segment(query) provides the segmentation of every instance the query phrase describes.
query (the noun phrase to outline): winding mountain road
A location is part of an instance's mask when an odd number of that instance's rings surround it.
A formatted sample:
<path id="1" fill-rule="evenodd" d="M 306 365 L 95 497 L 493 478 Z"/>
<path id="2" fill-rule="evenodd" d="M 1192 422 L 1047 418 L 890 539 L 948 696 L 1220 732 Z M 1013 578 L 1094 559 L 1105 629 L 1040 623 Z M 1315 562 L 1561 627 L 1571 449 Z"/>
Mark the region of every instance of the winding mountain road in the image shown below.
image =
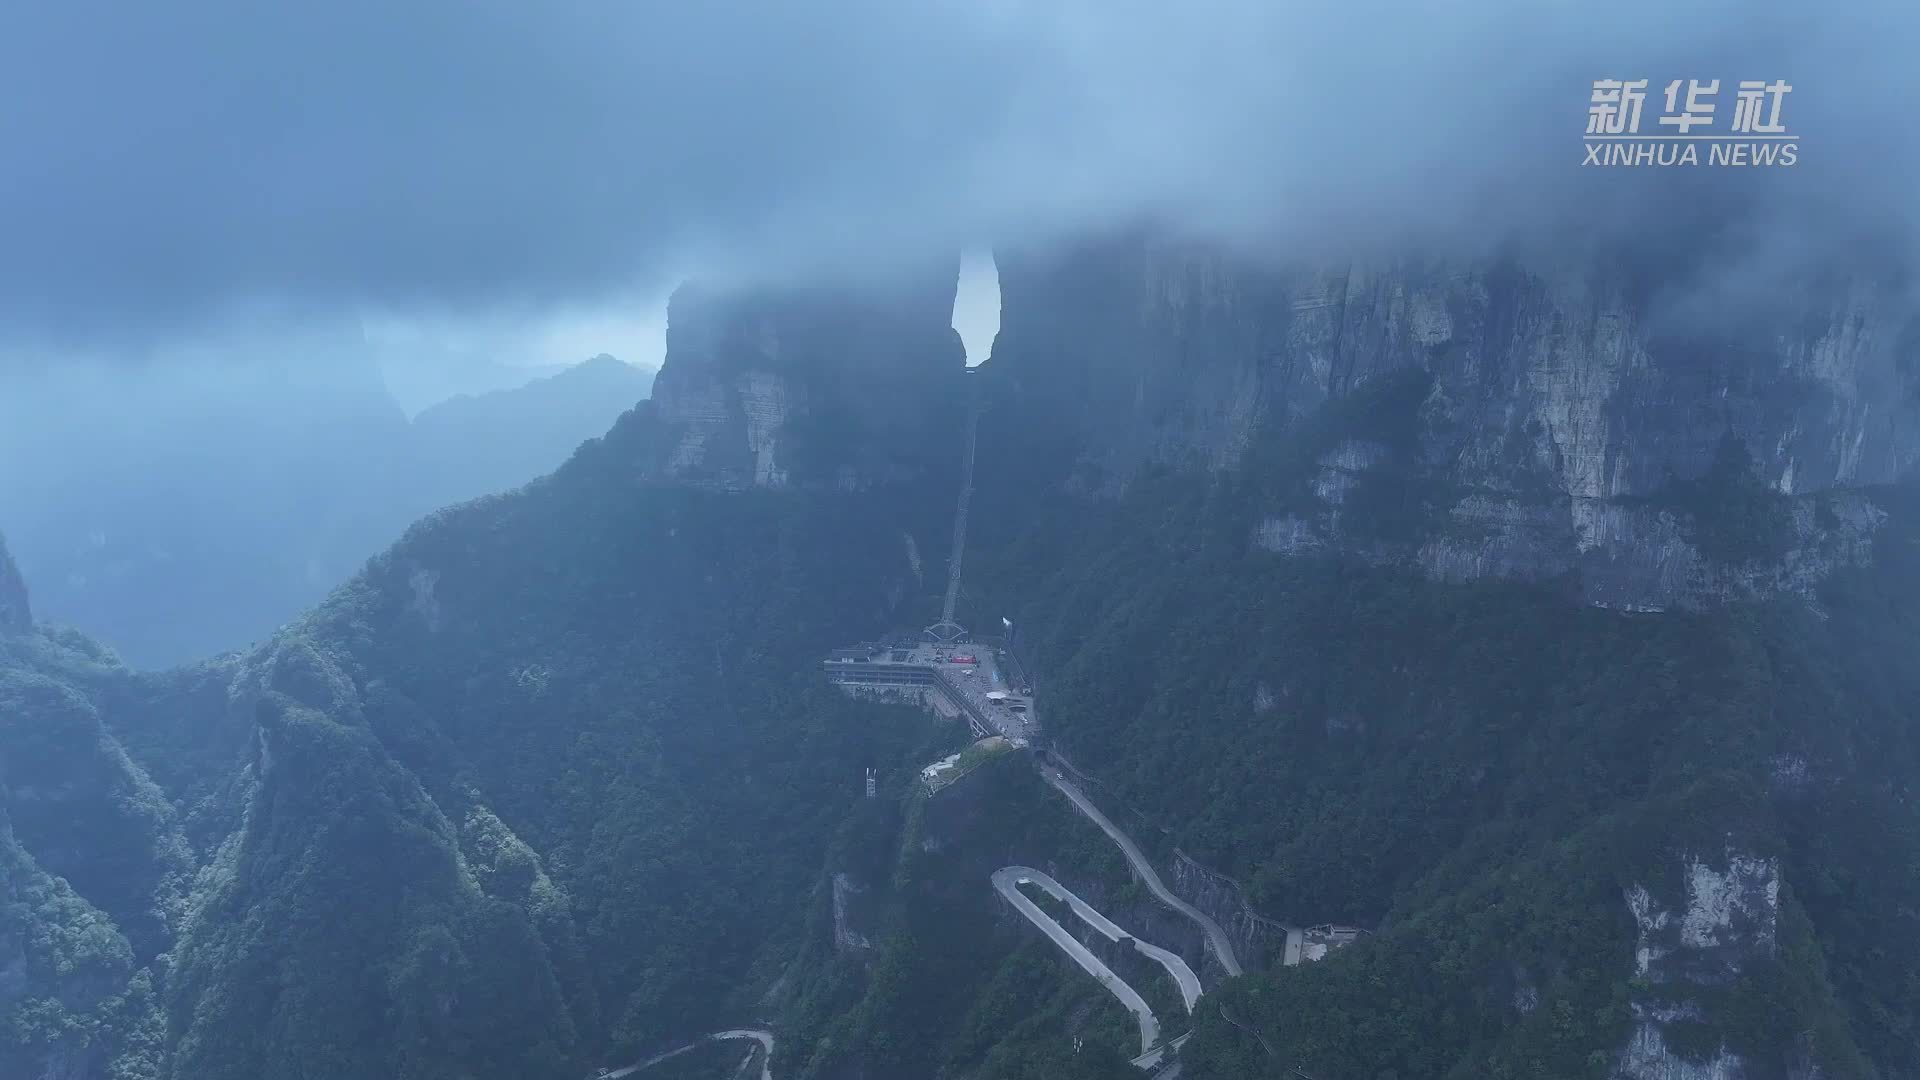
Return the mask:
<path id="1" fill-rule="evenodd" d="M 1023 866 L 1009 866 L 993 872 L 992 883 L 1002 897 L 1113 994 L 1137 1018 L 1142 1051 L 1131 1063 L 1149 1071 L 1161 1067 L 1167 1051 L 1183 1045 L 1191 1032 L 1162 1045 L 1158 1020 L 1140 994 L 1018 888 L 1022 884 L 1033 884 L 1067 904 L 1077 917 L 1113 942 L 1130 941 L 1135 950 L 1162 965 L 1177 983 L 1186 1009 L 1190 1014 L 1203 991 L 1197 975 L 1178 954 L 1134 937 L 1041 870 Z M 1228 934 L 1215 920 L 1172 892 L 1132 838 L 1116 826 L 1074 783 L 1052 766 L 1041 766 L 1041 775 L 1116 844 L 1134 873 L 1160 902 L 1191 919 L 1204 931 L 1209 947 L 1229 977 L 1244 973 Z M 617 1070 L 603 1071 L 594 1080 L 621 1080 L 710 1042 L 741 1039 L 758 1042 L 762 1049 L 760 1080 L 773 1080 L 771 1064 L 775 1035 L 765 1029 L 728 1029 Z M 1162 1080 L 1174 1080 L 1179 1066 L 1175 1061 L 1161 1076 Z M 1286 963 L 1297 963 L 1291 939 Z"/>
<path id="2" fill-rule="evenodd" d="M 1095 823 L 1120 849 L 1134 873 L 1162 903 L 1185 915 L 1201 927 L 1213 952 L 1229 976 L 1240 976 L 1243 972 L 1231 940 L 1224 929 L 1212 918 L 1172 892 L 1165 884 L 1152 864 L 1129 836 L 1122 831 L 1075 785 L 1052 766 L 1041 766 L 1041 772 L 1048 782 L 1068 798 L 1082 814 Z"/>
<path id="3" fill-rule="evenodd" d="M 997 888 L 1002 874 L 1014 876 L 1017 884 L 1031 883 L 1068 904 L 1078 917 L 1113 942 L 1129 941 L 1138 952 L 1162 965 L 1178 983 L 1186 1010 L 1191 1012 L 1202 992 L 1200 980 L 1186 962 L 1175 953 L 1134 937 L 1047 874 L 1028 867 L 1008 867 L 994 874 Z"/>
<path id="4" fill-rule="evenodd" d="M 1191 1033 L 1161 1045 L 1159 1021 L 1141 995 L 1018 888 L 1031 883 L 1067 904 L 1077 917 L 1113 942 L 1130 941 L 1137 951 L 1165 967 L 1178 985 L 1185 1008 L 1190 1014 L 1203 991 L 1197 975 L 1178 954 L 1134 937 L 1047 874 L 1031 867 L 1009 866 L 993 872 L 992 883 L 1001 896 L 1117 998 L 1136 1017 L 1142 1052 L 1132 1063 L 1148 1071 L 1161 1067 L 1168 1049 L 1180 1047 Z M 1230 977 L 1243 972 L 1229 936 L 1215 920 L 1172 892 L 1135 842 L 1119 828 L 1072 782 L 1052 766 L 1041 766 L 1041 775 L 1117 845 L 1133 872 L 1159 901 L 1200 925 L 1212 951 Z M 760 1080 L 773 1080 L 771 1068 L 774 1034 L 764 1029 L 728 1029 L 629 1066 L 600 1074 L 595 1080 L 621 1080 L 712 1041 L 750 1038 L 763 1048 Z"/>
<path id="5" fill-rule="evenodd" d="M 1075 937 L 1018 888 L 1020 884 L 1030 883 L 1038 885 L 1057 898 L 1065 900 L 1084 920 L 1091 909 L 1047 875 L 1030 867 L 1008 866 L 994 872 L 991 878 L 995 889 L 1018 911 L 1045 934 L 1083 969 L 1095 978 L 1134 1015 L 1139 1029 L 1142 1055 L 1151 1052 L 1159 1041 L 1159 1025 L 1154 1013 L 1138 992 L 1122 979 Z M 1124 934 L 1116 933 L 1108 936 L 1117 941 Z M 1114 925 L 1100 917 L 1110 927 Z M 1098 929 L 1099 925 L 1087 920 Z"/>
<path id="6" fill-rule="evenodd" d="M 729 1029 L 708 1035 L 697 1041 L 656 1055 L 633 1065 L 599 1074 L 594 1080 L 620 1080 L 672 1058 L 680 1056 L 708 1043 L 731 1040 L 751 1040 L 759 1043 L 762 1049 L 760 1080 L 773 1080 L 771 1061 L 775 1039 L 771 1031 L 760 1029 Z"/>
<path id="7" fill-rule="evenodd" d="M 771 1031 L 757 1029 L 731 1029 L 708 1036 L 706 1041 L 717 1041 L 739 1039 L 748 1039 L 759 1043 L 762 1049 L 761 1072 L 761 1080 L 774 1080 L 771 1068 L 771 1060 L 774 1047 L 774 1037 Z"/>

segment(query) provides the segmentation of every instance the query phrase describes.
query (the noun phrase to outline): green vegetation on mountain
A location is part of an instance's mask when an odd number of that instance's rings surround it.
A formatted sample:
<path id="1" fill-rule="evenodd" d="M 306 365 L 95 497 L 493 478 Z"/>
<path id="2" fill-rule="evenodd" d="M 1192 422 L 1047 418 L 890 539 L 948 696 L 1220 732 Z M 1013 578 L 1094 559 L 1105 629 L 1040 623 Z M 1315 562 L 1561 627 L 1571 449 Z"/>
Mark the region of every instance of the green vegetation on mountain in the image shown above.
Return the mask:
<path id="1" fill-rule="evenodd" d="M 1838 573 L 1818 595 L 1651 616 L 1575 606 L 1551 586 L 1439 584 L 1411 571 L 1335 555 L 1280 557 L 1249 545 L 1256 507 L 1314 496 L 1281 473 L 1257 477 L 1146 472 L 1113 504 L 1046 518 L 971 557 L 985 588 L 966 617 L 1011 612 L 1044 674 L 1049 730 L 1163 859 L 1176 849 L 1244 882 L 1256 908 L 1299 924 L 1350 922 L 1379 932 L 1324 965 L 1251 977 L 1203 1008 L 1188 1076 L 1607 1077 L 1637 1017 L 1633 1005 L 1666 998 L 1707 1018 L 1670 1024 L 1676 1051 L 1703 1061 L 1725 1046 L 1761 1077 L 1817 1062 L 1831 1076 L 1899 1076 L 1920 1068 L 1920 988 L 1897 957 L 1919 957 L 1920 821 L 1907 794 L 1920 757 L 1913 721 L 1920 676 L 1907 660 L 1920 646 L 1910 600 L 1920 583 L 1913 493 L 1879 493 L 1893 509 L 1872 568 Z M 1666 909 L 1686 912 L 1683 859 L 1722 866 L 1731 851 L 1779 860 L 1778 947 L 1662 987 L 1635 977 L 1636 927 L 1625 893 L 1643 884 Z M 1742 559 L 1774 556 L 1779 499 L 1746 484 L 1725 447 L 1719 467 L 1688 492 L 1694 527 Z M 1341 437 L 1395 441 L 1373 413 L 1344 429 L 1295 431 L 1294 471 Z"/>
<path id="2" fill-rule="evenodd" d="M 1125 881 L 1126 867 L 1108 841 L 1045 787 L 1022 756 L 1000 755 L 932 796 L 912 794 L 898 812 L 873 810 L 851 821 L 836 843 L 831 861 L 883 893 L 871 951 L 835 950 L 830 914 L 818 909 L 797 982 L 786 996 L 782 1018 L 789 1046 L 782 1075 L 808 1080 L 847 1076 L 1003 1077 L 1115 1080 L 1138 1074 L 1126 1061 L 1139 1051 L 1137 1025 L 1117 1001 L 1000 899 L 989 882 L 992 872 L 1008 864 L 1057 865 L 1088 881 Z"/>
<path id="3" fill-rule="evenodd" d="M 339 354 L 323 362 L 260 357 L 243 362 L 116 367 L 111 378 L 54 369 L 34 374 L 10 369 L 0 375 L 0 518 L 33 585 L 42 618 L 72 623 L 113 646 L 134 668 L 157 669 L 264 642 L 398 537 L 415 518 L 442 506 L 515 487 L 559 466 L 583 440 L 598 434 L 649 390 L 650 374 L 606 356 L 511 389 L 444 401 L 408 419 L 357 342 L 342 342 Z M 8 622 L 5 583 L 0 583 L 0 626 Z"/>
<path id="4" fill-rule="evenodd" d="M 823 649 L 926 618 L 928 598 L 946 531 L 952 491 L 941 484 L 724 492 L 638 480 L 671 433 L 640 409 L 546 481 L 429 517 L 310 615 L 251 653 L 161 675 L 132 675 L 78 635 L 0 629 L 0 903 L 0 1069 L 134 1080 L 422 1080 L 449 1077 L 573 1080 L 731 1026 L 776 1024 L 781 1080 L 1116 1080 L 1137 1044 L 1131 1017 L 994 895 L 991 871 L 1014 862 L 1045 867 L 1115 911 L 1154 911 L 1111 844 L 1042 783 L 1025 754 L 988 756 L 963 780 L 927 795 L 915 770 L 965 744 L 959 729 L 909 709 L 843 698 L 818 677 Z M 1394 378 L 1252 448 L 1247 471 L 1149 467 L 1111 499 L 1060 495 L 1077 468 L 1057 431 L 1003 403 L 988 415 L 962 619 L 978 627 L 1012 616 L 1038 669 L 1049 733 L 1163 865 L 1176 849 L 1243 882 L 1256 909 L 1301 924 L 1352 922 L 1375 932 L 1321 963 L 1210 985 L 1183 1056 L 1188 1078 L 1604 1078 L 1644 1033 L 1689 1062 L 1736 1053 L 1751 1077 L 1891 1078 L 1920 1072 L 1920 860 L 1916 811 L 1920 521 L 1910 493 L 1877 493 L 1891 511 L 1872 567 L 1838 572 L 1814 595 L 1655 615 L 1578 606 L 1558 584 L 1439 584 L 1367 545 L 1417 542 L 1438 526 L 1408 416 L 1425 383 Z M 1776 554 L 1781 507 L 1727 451 L 1707 478 L 1672 490 L 1698 542 L 1744 560 Z M 1327 452 L 1358 440 L 1384 455 L 1341 499 L 1357 548 L 1283 557 L 1253 542 L 1264 516 L 1329 511 L 1308 475 Z M 1770 896 L 1764 928 L 1728 922 L 1667 969 L 1636 955 L 1647 933 L 1679 936 L 1696 881 L 1730 879 L 1738 857 Z M 727 1053 L 662 1066 L 683 1073 Z"/>
<path id="5" fill-rule="evenodd" d="M 918 713 L 845 700 L 817 680 L 819 642 L 852 638 L 888 621 L 906 569 L 896 516 L 881 496 L 824 501 L 653 488 L 616 499 L 623 463 L 603 445 L 528 492 L 468 505 L 424 522 L 313 615 L 236 664 L 157 676 L 130 676 L 105 656 L 76 658 L 42 633 L 12 637 L 4 684 L 12 696 L 4 804 L 28 853 L 64 876 L 74 893 L 35 891 L 51 925 L 95 927 L 101 964 L 120 972 L 167 951 L 154 985 L 168 1005 L 164 1078 L 567 1076 L 756 1015 L 796 931 L 834 828 L 862 799 L 863 769 L 915 763 L 939 743 Z M 0 1012 L 42 1045 L 47 1006 L 0 985 Z M 42 813 L 49 774 L 74 798 L 66 814 Z"/>
<path id="6" fill-rule="evenodd" d="M 92 696 L 116 672 L 109 659 L 72 634 L 30 632 L 0 635 L 0 865 L 0 1075 L 35 1075 L 50 1062 L 62 1062 L 77 1075 L 98 1075 L 120 1080 L 158 1080 L 165 1057 L 155 980 L 165 964 L 161 954 L 184 909 L 189 859 L 171 807 L 103 725 Z"/>

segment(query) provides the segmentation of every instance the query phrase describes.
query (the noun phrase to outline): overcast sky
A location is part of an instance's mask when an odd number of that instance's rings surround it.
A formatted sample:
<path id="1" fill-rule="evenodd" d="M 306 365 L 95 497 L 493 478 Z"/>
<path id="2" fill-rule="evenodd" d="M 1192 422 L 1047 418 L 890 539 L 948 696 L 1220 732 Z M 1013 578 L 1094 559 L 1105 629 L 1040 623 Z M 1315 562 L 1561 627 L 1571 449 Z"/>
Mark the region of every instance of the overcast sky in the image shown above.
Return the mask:
<path id="1" fill-rule="evenodd" d="M 1719 205 L 1761 207 L 1770 222 L 1745 242 L 1787 249 L 1815 236 L 1898 235 L 1913 217 L 1916 16 L 1913 3 L 1660 2 L 1284 3 L 1279 0 L 541 0 L 181 0 L 160 4 L 69 0 L 10 5 L 0 23 L 0 352 L 12 357 L 129 356 L 221 326 L 338 323 L 499 351 L 565 355 L 648 347 L 663 292 L 689 273 L 881 272 L 889 259 L 1153 215 L 1308 252 L 1463 238 L 1583 222 L 1654 232 L 1691 214 L 1671 194 L 1707 190 Z M 1792 80 L 1787 120 L 1805 139 L 1798 168 L 1656 178 L 1580 169 L 1580 141 L 1591 80 L 1604 76 Z"/>

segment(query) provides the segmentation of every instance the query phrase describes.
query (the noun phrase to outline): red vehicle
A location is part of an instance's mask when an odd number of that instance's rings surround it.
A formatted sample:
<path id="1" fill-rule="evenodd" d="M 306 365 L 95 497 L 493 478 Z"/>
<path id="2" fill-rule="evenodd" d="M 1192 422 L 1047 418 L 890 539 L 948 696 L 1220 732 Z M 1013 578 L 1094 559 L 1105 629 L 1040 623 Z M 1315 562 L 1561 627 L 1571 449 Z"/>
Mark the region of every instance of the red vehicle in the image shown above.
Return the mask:
<path id="1" fill-rule="evenodd" d="M 964 664 L 978 664 L 979 662 L 975 656 L 971 655 L 955 655 L 952 660 L 953 663 Z"/>

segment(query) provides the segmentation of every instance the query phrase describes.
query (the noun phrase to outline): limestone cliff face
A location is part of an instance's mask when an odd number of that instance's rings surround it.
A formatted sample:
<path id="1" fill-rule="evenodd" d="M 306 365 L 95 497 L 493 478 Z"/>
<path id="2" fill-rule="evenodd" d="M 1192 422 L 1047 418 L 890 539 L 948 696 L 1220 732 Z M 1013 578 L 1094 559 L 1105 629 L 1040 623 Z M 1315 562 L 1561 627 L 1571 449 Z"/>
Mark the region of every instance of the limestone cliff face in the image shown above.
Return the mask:
<path id="1" fill-rule="evenodd" d="M 21 632 L 31 628 L 33 620 L 26 588 L 23 580 L 6 547 L 4 537 L 0 537 L 0 632 Z"/>
<path id="2" fill-rule="evenodd" d="M 1182 852 L 1176 851 L 1168 876 L 1171 889 L 1221 925 L 1232 939 L 1236 953 L 1246 970 L 1279 967 L 1283 962 L 1288 931 L 1283 924 L 1259 914 L 1248 900 L 1240 884 L 1204 866 Z"/>
<path id="3" fill-rule="evenodd" d="M 691 285 L 679 289 L 669 305 L 668 352 L 647 408 L 657 423 L 641 469 L 652 476 L 722 487 L 860 488 L 915 469 L 926 432 L 958 429 L 945 414 L 956 395 L 940 393 L 963 373 L 965 352 L 951 326 L 957 263 L 879 284 L 824 289 L 789 287 L 717 290 Z M 936 446 L 943 459 L 953 457 L 949 438 Z"/>
<path id="4" fill-rule="evenodd" d="M 1255 539 L 1279 551 L 1357 544 L 1340 519 L 1344 494 L 1398 457 L 1436 500 L 1420 534 L 1376 555 L 1413 560 L 1445 579 L 1577 577 L 1589 600 L 1622 606 L 1685 604 L 1735 592 L 1793 588 L 1839 561 L 1859 557 L 1878 519 L 1870 504 L 1847 493 L 1907 476 L 1920 458 L 1920 402 L 1910 370 L 1910 312 L 1892 295 L 1855 282 L 1782 297 L 1777 309 L 1734 326 L 1702 327 L 1643 276 L 1607 269 L 1529 269 L 1497 261 L 1299 269 L 1246 261 L 1210 249 L 1130 237 L 1050 255 L 1002 255 L 1003 326 L 993 361 L 1078 424 L 1094 485 L 1119 483 L 1145 460 L 1188 460 L 1215 468 L 1264 467 L 1259 442 L 1306 429 L 1386 383 L 1417 378 L 1402 449 L 1381 438 L 1326 442 L 1309 506 L 1274 506 Z M 1732 444 L 1755 488 L 1780 496 L 1781 548 L 1764 559 L 1725 558 L 1691 535 L 1684 507 L 1646 504 L 1709 472 Z"/>
<path id="5" fill-rule="evenodd" d="M 1777 945 L 1780 878 L 1777 861 L 1732 851 L 1713 861 L 1696 858 L 1685 859 L 1685 908 L 1664 908 L 1643 885 L 1632 886 L 1625 897 L 1639 929 L 1635 963 L 1636 978 L 1652 989 L 1633 1003 L 1634 1024 L 1628 1044 L 1619 1055 L 1612 1076 L 1617 1080 L 1738 1080 L 1748 1074 L 1742 1058 L 1722 1044 L 1706 1054 L 1682 1055 L 1669 1046 L 1668 1027 L 1700 1020 L 1704 1012 L 1688 991 L 1730 985 L 1755 958 L 1772 955 Z"/>

